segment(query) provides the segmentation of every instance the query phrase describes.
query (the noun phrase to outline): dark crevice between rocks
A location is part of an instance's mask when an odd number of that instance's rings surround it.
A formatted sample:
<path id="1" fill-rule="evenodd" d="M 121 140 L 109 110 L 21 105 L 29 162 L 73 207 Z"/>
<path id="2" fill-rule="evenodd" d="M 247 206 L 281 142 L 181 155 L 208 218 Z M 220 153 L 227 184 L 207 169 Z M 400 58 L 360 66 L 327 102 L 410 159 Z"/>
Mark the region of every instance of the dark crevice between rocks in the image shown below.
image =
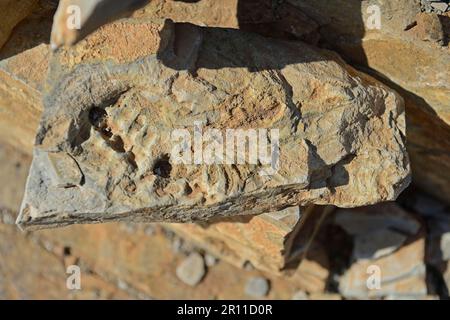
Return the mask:
<path id="1" fill-rule="evenodd" d="M 170 157 L 168 154 L 164 154 L 158 159 L 156 161 L 154 165 L 152 170 L 155 175 L 162 178 L 170 178 L 170 175 L 172 170 L 172 166 L 170 162 Z"/>

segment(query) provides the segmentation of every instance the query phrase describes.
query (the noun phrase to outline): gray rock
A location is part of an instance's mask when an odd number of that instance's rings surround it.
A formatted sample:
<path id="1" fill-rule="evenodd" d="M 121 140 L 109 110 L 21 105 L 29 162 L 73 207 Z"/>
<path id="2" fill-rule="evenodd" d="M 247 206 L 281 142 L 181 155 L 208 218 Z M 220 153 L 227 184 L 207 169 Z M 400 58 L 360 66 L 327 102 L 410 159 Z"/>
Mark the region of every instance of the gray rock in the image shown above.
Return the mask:
<path id="1" fill-rule="evenodd" d="M 408 237 L 395 231 L 387 229 L 381 229 L 365 234 L 358 235 L 354 239 L 354 246 L 353 255 L 354 259 L 358 260 L 363 259 L 377 259 L 384 256 L 388 255 L 392 253 L 400 247 L 401 247 L 407 238 Z"/>
<path id="2" fill-rule="evenodd" d="M 177 277 L 183 282 L 188 285 L 192 286 L 196 286 L 204 277 L 206 272 L 205 268 L 205 264 L 202 256 L 198 252 L 193 252 L 177 267 L 176 272 Z"/>
<path id="3" fill-rule="evenodd" d="M 265 296 L 269 293 L 270 287 L 269 281 L 267 279 L 260 277 L 252 277 L 247 281 L 245 289 L 245 293 L 249 296 L 256 298 L 261 298 Z"/>

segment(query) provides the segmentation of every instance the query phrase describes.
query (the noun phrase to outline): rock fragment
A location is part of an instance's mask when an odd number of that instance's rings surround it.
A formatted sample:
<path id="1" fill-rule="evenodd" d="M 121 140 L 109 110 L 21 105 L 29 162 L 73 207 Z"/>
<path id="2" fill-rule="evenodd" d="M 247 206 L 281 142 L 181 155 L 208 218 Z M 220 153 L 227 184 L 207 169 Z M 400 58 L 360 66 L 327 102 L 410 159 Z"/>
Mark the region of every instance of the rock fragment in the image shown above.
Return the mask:
<path id="1" fill-rule="evenodd" d="M 270 287 L 269 281 L 267 279 L 260 277 L 251 277 L 247 282 L 245 288 L 245 292 L 248 296 L 256 298 L 261 298 L 265 296 L 269 293 Z"/>
<path id="2" fill-rule="evenodd" d="M 210 254 L 205 254 L 204 259 L 205 259 L 205 263 L 207 267 L 211 267 L 215 266 L 218 262 L 218 259 L 214 256 Z"/>
<path id="3" fill-rule="evenodd" d="M 176 270 L 176 274 L 179 279 L 186 284 L 190 286 L 196 286 L 203 278 L 206 272 L 204 261 L 202 256 L 198 252 L 193 252 L 178 266 Z"/>
<path id="4" fill-rule="evenodd" d="M 388 296 L 417 298 L 421 299 L 427 296 L 426 269 L 424 261 L 425 257 L 425 244 L 424 229 L 420 222 L 409 213 L 403 210 L 393 203 L 388 203 L 375 206 L 358 209 L 336 211 L 335 221 L 354 237 L 354 247 L 351 264 L 339 280 L 339 292 L 346 298 L 364 299 L 389 297 Z M 375 242 L 370 245 L 366 245 L 371 234 Z M 385 234 L 386 239 L 376 236 Z"/>
<path id="5" fill-rule="evenodd" d="M 287 206 L 326 204 L 350 207 L 394 199 L 409 183 L 409 163 L 404 144 L 404 117 L 401 98 L 386 87 L 356 72 L 337 58 L 299 42 L 284 42 L 238 31 L 202 28 L 191 25 L 129 20 L 123 20 L 99 30 L 72 49 L 60 50 L 52 59 L 48 82 L 51 89 L 45 99 L 46 106 L 36 141 L 37 147 L 21 215 L 18 221 L 22 227 L 45 227 L 87 222 L 119 220 L 187 222 L 243 214 L 257 214 L 279 210 Z M 193 132 L 213 130 L 243 130 L 262 131 L 262 142 L 273 143 L 271 162 L 254 164 L 249 161 L 249 150 L 244 151 L 244 165 L 177 163 L 174 148 L 177 144 L 171 137 L 175 129 L 192 136 Z M 79 188 L 63 189 L 56 195 L 47 182 L 49 178 L 41 159 L 49 152 L 62 152 L 70 154 L 80 166 L 86 182 Z M 148 32 L 148 46 L 128 42 L 128 46 L 118 46 L 128 34 L 135 32 Z M 105 121 L 97 122 L 90 115 L 94 110 L 103 111 Z M 136 46 L 136 55 L 131 59 L 129 54 Z M 274 139 L 273 131 L 279 132 L 279 139 Z M 192 39 L 186 44 L 179 39 Z M 205 140 L 201 148 L 209 147 Z M 104 61 L 100 69 L 97 61 Z"/>

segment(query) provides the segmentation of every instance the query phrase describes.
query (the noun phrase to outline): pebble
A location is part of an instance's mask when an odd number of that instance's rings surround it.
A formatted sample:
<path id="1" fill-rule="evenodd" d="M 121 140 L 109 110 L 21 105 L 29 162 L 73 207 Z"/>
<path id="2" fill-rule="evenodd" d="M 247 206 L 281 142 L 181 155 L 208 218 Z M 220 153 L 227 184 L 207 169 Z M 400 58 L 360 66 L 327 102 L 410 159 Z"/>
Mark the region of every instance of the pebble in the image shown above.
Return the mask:
<path id="1" fill-rule="evenodd" d="M 265 296 L 269 293 L 270 285 L 268 280 L 264 278 L 260 277 L 251 277 L 247 282 L 245 289 L 245 293 L 249 296 L 257 298 L 261 298 Z"/>
<path id="2" fill-rule="evenodd" d="M 195 286 L 200 283 L 204 276 L 206 272 L 205 268 L 205 264 L 202 256 L 198 252 L 193 252 L 177 267 L 176 272 L 177 277 L 184 283 L 191 286 Z"/>
<path id="3" fill-rule="evenodd" d="M 306 292 L 302 291 L 298 291 L 292 296 L 292 300 L 308 300 L 308 296 Z"/>
<path id="4" fill-rule="evenodd" d="M 218 260 L 216 257 L 210 254 L 205 254 L 205 258 L 204 256 L 206 266 L 211 267 L 217 264 Z"/>

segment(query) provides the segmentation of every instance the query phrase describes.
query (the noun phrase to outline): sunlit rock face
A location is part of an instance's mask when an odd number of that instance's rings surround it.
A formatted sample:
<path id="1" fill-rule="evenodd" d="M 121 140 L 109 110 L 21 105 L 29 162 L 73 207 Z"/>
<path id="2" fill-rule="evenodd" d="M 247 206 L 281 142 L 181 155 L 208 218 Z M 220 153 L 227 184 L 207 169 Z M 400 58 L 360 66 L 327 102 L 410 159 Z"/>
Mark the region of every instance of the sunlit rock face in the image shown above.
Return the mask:
<path id="1" fill-rule="evenodd" d="M 270 212 L 296 205 L 331 204 L 343 207 L 353 207 L 395 199 L 409 182 L 409 161 L 405 149 L 405 123 L 402 99 L 393 91 L 351 68 L 330 52 L 312 48 L 304 43 L 276 40 L 236 30 L 217 28 L 203 28 L 187 24 L 127 19 L 103 27 L 72 48 L 58 50 L 51 59 L 44 101 L 45 108 L 37 135 L 34 156 L 21 213 L 18 222 L 22 227 L 53 227 L 75 223 L 90 223 L 117 220 L 150 221 L 179 221 L 207 220 L 213 217 Z"/>

